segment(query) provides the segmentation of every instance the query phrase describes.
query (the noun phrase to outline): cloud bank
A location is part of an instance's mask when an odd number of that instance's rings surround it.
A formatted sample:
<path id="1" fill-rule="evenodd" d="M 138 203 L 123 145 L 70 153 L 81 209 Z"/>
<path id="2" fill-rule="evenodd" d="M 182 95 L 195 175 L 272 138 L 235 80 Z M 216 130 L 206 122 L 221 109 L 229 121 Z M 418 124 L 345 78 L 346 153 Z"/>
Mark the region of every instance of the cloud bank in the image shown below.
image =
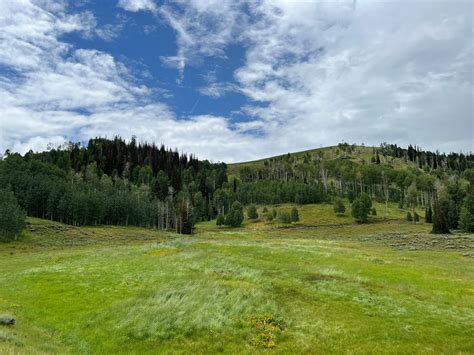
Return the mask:
<path id="1" fill-rule="evenodd" d="M 261 1 L 257 2 L 204 0 L 168 1 L 161 5 L 149 0 L 120 0 L 116 5 L 132 15 L 140 10 L 152 13 L 156 21 L 172 28 L 176 37 L 176 53 L 162 58 L 158 64 L 176 68 L 176 82 L 183 82 L 187 67 L 199 68 L 209 57 L 226 61 L 228 46 L 235 45 L 242 47 L 242 65 L 232 73 L 233 81 L 210 80 L 208 87 L 195 87 L 196 91 L 216 99 L 237 92 L 248 98 L 238 114 L 245 120 L 209 115 L 178 117 L 168 105 L 157 98 L 154 88 L 139 84 L 129 68 L 111 54 L 96 49 L 76 47 L 63 38 L 70 33 L 82 36 L 101 36 L 93 11 L 76 12 L 64 2 L 22 0 L 0 3 L 0 152 L 8 148 L 22 152 L 32 149 L 44 149 L 49 142 L 59 143 L 65 140 L 85 140 L 96 135 L 129 137 L 134 134 L 141 140 L 156 141 L 212 160 L 239 161 L 348 141 L 377 144 L 383 141 L 402 144 L 415 143 L 429 149 L 473 151 L 473 78 L 472 5 L 469 1 L 443 2 L 317 2 Z"/>

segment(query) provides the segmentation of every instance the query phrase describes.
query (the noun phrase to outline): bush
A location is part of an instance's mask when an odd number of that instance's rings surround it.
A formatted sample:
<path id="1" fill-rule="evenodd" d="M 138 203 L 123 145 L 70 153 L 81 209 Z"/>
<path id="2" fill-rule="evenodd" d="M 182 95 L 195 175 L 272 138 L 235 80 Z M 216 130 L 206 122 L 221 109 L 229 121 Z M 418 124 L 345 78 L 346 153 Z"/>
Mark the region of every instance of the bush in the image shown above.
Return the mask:
<path id="1" fill-rule="evenodd" d="M 409 222 L 413 222 L 413 217 L 411 213 L 409 211 L 406 216 L 406 220 Z"/>
<path id="2" fill-rule="evenodd" d="M 340 198 L 336 198 L 334 202 L 334 212 L 339 215 L 344 214 L 346 210 L 345 206 L 342 199 Z"/>
<path id="3" fill-rule="evenodd" d="M 244 218 L 242 205 L 237 201 L 235 201 L 232 205 L 230 210 L 226 217 L 225 218 L 225 224 L 229 226 L 236 227 L 240 226 L 242 223 Z"/>
<path id="4" fill-rule="evenodd" d="M 377 214 L 377 212 L 375 208 L 372 208 L 371 212 L 372 216 L 376 216 Z"/>
<path id="5" fill-rule="evenodd" d="M 263 214 L 267 214 L 268 212 L 268 210 L 266 206 L 265 206 L 262 211 Z"/>
<path id="6" fill-rule="evenodd" d="M 258 213 L 256 208 L 253 204 L 249 206 L 247 210 L 247 215 L 249 219 L 257 219 L 258 217 Z"/>
<path id="7" fill-rule="evenodd" d="M 290 224 L 291 222 L 291 216 L 289 212 L 285 211 L 280 211 L 278 214 L 278 218 L 280 222 L 286 224 Z"/>
<path id="8" fill-rule="evenodd" d="M 367 194 L 363 193 L 358 197 L 356 198 L 352 204 L 352 216 L 360 223 L 366 223 L 368 220 L 368 215 L 371 209 L 372 205 L 370 197 Z"/>
<path id="9" fill-rule="evenodd" d="M 16 238 L 21 232 L 25 225 L 25 221 L 26 215 L 25 211 L 20 207 L 16 198 L 10 188 L 5 189 L 0 189 L 0 239 L 7 241 L 15 240 Z"/>
<path id="10" fill-rule="evenodd" d="M 268 213 L 270 214 L 267 214 L 266 219 L 268 222 L 272 222 L 274 218 L 272 213 Z"/>
<path id="11" fill-rule="evenodd" d="M 220 226 L 225 224 L 225 220 L 224 216 L 220 214 L 220 215 L 217 216 L 216 223 L 217 226 Z"/>
<path id="12" fill-rule="evenodd" d="M 293 207 L 291 211 L 291 222 L 298 222 L 299 220 L 299 213 L 296 207 Z"/>

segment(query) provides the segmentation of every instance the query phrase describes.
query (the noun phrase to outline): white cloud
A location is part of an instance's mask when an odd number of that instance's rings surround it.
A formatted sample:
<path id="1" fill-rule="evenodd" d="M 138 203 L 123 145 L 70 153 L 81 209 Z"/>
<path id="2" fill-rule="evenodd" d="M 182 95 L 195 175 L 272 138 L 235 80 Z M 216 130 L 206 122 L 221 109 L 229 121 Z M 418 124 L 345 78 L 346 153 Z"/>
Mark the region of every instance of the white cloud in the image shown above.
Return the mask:
<path id="1" fill-rule="evenodd" d="M 208 57 L 226 58 L 226 46 L 237 43 L 244 47 L 245 62 L 234 72 L 236 83 L 219 82 L 213 74 L 207 87 L 195 88 L 203 94 L 217 99 L 230 91 L 237 91 L 247 96 L 250 102 L 239 110 L 246 122 L 233 122 L 229 118 L 206 115 L 178 118 L 165 104 L 151 100 L 151 89 L 138 84 L 130 71 L 112 55 L 96 50 L 75 48 L 60 39 L 64 33 L 79 32 L 85 35 L 99 34 L 93 15 L 87 12 L 70 15 L 64 2 L 39 2 L 22 1 L 0 2 L 0 64 L 16 74 L 0 76 L 0 151 L 10 148 L 21 151 L 44 148 L 48 142 L 60 143 L 63 139 L 86 140 L 91 137 L 118 134 L 128 138 L 132 135 L 216 160 L 239 161 L 345 141 L 374 144 L 384 141 L 403 144 L 415 143 L 430 149 L 473 151 L 472 11 L 470 2 L 400 2 L 305 2 L 271 1 L 251 2 L 206 0 L 170 1 L 159 7 L 152 1 L 120 1 L 118 5 L 129 11 L 150 10 L 175 30 L 178 48 L 175 55 L 162 58 L 163 63 L 178 69 L 181 79 L 187 65 L 199 66 Z"/>
<path id="2" fill-rule="evenodd" d="M 153 0 L 119 0 L 118 5 L 120 7 L 128 11 L 134 12 L 143 11 L 154 11 L 156 10 L 156 6 Z"/>

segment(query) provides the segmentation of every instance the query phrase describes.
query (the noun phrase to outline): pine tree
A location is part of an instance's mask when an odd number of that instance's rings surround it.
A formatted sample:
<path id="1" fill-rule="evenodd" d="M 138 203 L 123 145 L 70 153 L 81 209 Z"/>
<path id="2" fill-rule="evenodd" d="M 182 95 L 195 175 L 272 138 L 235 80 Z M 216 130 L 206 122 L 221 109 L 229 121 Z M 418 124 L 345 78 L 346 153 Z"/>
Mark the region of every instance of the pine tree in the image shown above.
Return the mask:
<path id="1" fill-rule="evenodd" d="M 293 207 L 291 211 L 291 222 L 298 222 L 299 220 L 299 213 L 297 208 L 295 207 Z"/>
<path id="2" fill-rule="evenodd" d="M 440 234 L 449 233 L 449 229 L 445 220 L 442 212 L 440 207 L 436 191 L 435 191 L 434 195 L 433 204 L 434 209 L 433 212 L 433 222 L 432 233 L 436 234 Z"/>
<path id="3" fill-rule="evenodd" d="M 249 219 L 258 219 L 258 213 L 256 208 L 255 205 L 251 204 L 248 208 L 247 211 L 247 215 Z"/>
<path id="4" fill-rule="evenodd" d="M 468 194 L 464 200 L 461 210 L 460 216 L 460 220 L 459 222 L 461 229 L 467 232 L 474 232 L 474 195 L 472 194 Z"/>
<path id="5" fill-rule="evenodd" d="M 333 208 L 335 213 L 339 215 L 344 214 L 346 210 L 346 208 L 344 204 L 342 199 L 340 198 L 336 198 L 334 202 L 334 206 Z"/>
<path id="6" fill-rule="evenodd" d="M 25 224 L 25 219 L 26 215 L 25 211 L 21 209 L 15 196 L 10 188 L 5 189 L 0 189 L 0 239 L 3 239 L 7 241 L 14 240 L 19 235 Z"/>
<path id="7" fill-rule="evenodd" d="M 352 204 L 352 216 L 360 223 L 366 223 L 368 220 L 368 215 L 371 209 L 372 205 L 372 203 L 370 198 L 366 193 L 362 193 L 356 198 Z"/>

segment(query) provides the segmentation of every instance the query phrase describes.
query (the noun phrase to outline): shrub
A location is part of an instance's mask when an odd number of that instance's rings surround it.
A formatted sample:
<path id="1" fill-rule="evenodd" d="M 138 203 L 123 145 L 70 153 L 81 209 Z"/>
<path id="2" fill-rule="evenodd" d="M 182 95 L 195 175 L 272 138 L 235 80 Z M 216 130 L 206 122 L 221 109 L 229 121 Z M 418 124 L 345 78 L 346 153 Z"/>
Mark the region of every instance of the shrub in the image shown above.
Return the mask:
<path id="1" fill-rule="evenodd" d="M 225 224 L 225 220 L 224 216 L 220 214 L 220 215 L 217 216 L 216 223 L 217 226 L 220 226 Z"/>
<path id="2" fill-rule="evenodd" d="M 296 207 L 293 207 L 291 211 L 291 222 L 298 222 L 299 220 L 299 213 Z"/>
<path id="3" fill-rule="evenodd" d="M 267 214 L 268 212 L 268 210 L 266 206 L 265 206 L 262 211 L 263 214 Z"/>
<path id="4" fill-rule="evenodd" d="M 229 226 L 236 227 L 240 226 L 242 223 L 244 218 L 242 205 L 237 201 L 235 201 L 232 205 L 230 210 L 229 212 L 225 218 L 225 224 Z"/>
<path id="5" fill-rule="evenodd" d="M 268 213 L 270 214 L 267 214 L 266 219 L 268 222 L 272 222 L 274 218 L 272 213 Z"/>
<path id="6" fill-rule="evenodd" d="M 409 211 L 406 216 L 406 220 L 409 222 L 412 222 L 413 221 L 413 217 L 411 213 Z"/>
<path id="7" fill-rule="evenodd" d="M 253 204 L 249 206 L 247 210 L 247 215 L 249 219 L 257 219 L 258 217 L 258 213 L 256 208 Z"/>
<path id="8" fill-rule="evenodd" d="M 360 223 L 366 223 L 368 220 L 368 215 L 371 209 L 372 205 L 370 197 L 367 194 L 363 193 L 358 197 L 356 198 L 352 204 L 352 216 Z"/>
<path id="9" fill-rule="evenodd" d="M 25 222 L 26 214 L 24 210 L 20 207 L 16 198 L 10 188 L 5 189 L 0 189 L 0 239 L 7 241 L 15 240 L 25 226 Z"/>
<path id="10" fill-rule="evenodd" d="M 285 211 L 280 211 L 278 214 L 278 218 L 280 222 L 286 224 L 290 224 L 291 222 L 291 216 L 289 212 Z"/>
<path id="11" fill-rule="evenodd" d="M 371 212 L 372 216 L 376 216 L 377 214 L 377 212 L 375 208 L 372 208 Z"/>
<path id="12" fill-rule="evenodd" d="M 345 213 L 346 209 L 342 199 L 340 198 L 336 198 L 334 202 L 334 212 L 339 215 Z"/>

